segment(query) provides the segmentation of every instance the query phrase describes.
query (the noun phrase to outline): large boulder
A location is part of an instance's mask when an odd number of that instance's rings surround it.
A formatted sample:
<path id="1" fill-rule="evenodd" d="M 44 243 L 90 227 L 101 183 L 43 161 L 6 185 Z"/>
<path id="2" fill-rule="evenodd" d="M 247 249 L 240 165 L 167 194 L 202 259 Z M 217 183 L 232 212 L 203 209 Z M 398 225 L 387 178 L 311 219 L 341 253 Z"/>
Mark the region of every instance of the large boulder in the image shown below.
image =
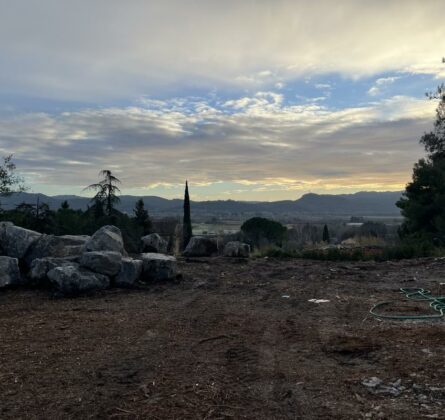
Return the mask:
<path id="1" fill-rule="evenodd" d="M 92 251 L 88 252 L 84 252 L 80 259 L 80 265 L 94 272 L 110 276 L 115 276 L 120 272 L 122 265 L 122 256 L 119 252 L 111 251 Z"/>
<path id="2" fill-rule="evenodd" d="M 217 243 L 216 239 L 206 237 L 196 236 L 191 238 L 186 248 L 183 253 L 184 256 L 189 257 L 207 257 L 217 253 L 218 249 Z"/>
<path id="3" fill-rule="evenodd" d="M 157 253 L 145 253 L 140 255 L 143 262 L 142 279 L 145 281 L 161 281 L 175 278 L 177 273 L 177 261 L 175 257 Z"/>
<path id="4" fill-rule="evenodd" d="M 47 274 L 48 278 L 57 291 L 63 295 L 70 296 L 74 296 L 81 293 L 96 290 L 104 289 L 109 287 L 110 281 L 108 277 L 104 275 L 96 273 L 73 266 L 65 266 L 61 267 L 57 267 L 51 270 Z"/>
<path id="5" fill-rule="evenodd" d="M 20 272 L 18 264 L 18 259 L 6 256 L 0 256 L 0 288 L 10 286 L 18 285 L 22 283 L 21 278 Z"/>
<path id="6" fill-rule="evenodd" d="M 30 247 L 25 256 L 25 260 L 29 267 L 31 264 L 34 259 L 40 259 L 48 257 L 57 258 L 63 258 L 76 256 L 80 256 L 82 253 L 86 243 L 91 237 L 81 235 L 77 236 L 73 235 L 56 236 L 52 235 L 43 235 L 35 241 Z"/>
<path id="7" fill-rule="evenodd" d="M 227 257 L 237 257 L 248 258 L 250 254 L 250 245 L 237 241 L 231 241 L 226 244 L 223 251 L 223 255 Z"/>
<path id="8" fill-rule="evenodd" d="M 40 233 L 30 230 L 15 226 L 8 221 L 0 226 L 0 247 L 5 255 L 14 258 L 23 258 L 30 247 L 41 235 Z"/>
<path id="9" fill-rule="evenodd" d="M 143 265 L 143 261 L 126 257 L 122 258 L 122 265 L 120 271 L 115 278 L 115 286 L 120 287 L 130 287 L 134 285 L 140 278 L 142 273 Z"/>
<path id="10" fill-rule="evenodd" d="M 160 235 L 156 233 L 152 233 L 141 238 L 142 244 L 142 251 L 145 252 L 166 253 L 168 246 L 168 242 L 163 239 Z"/>
<path id="11" fill-rule="evenodd" d="M 43 258 L 37 258 L 32 261 L 28 275 L 32 283 L 39 284 L 47 278 L 47 273 L 51 270 L 57 267 L 72 266 L 77 267 L 80 265 L 74 261 L 78 258 L 74 257 L 60 258 L 48 257 Z"/>
<path id="12" fill-rule="evenodd" d="M 102 227 L 92 235 L 92 236 L 85 244 L 85 251 L 114 251 L 123 254 L 125 253 L 123 240 L 122 235 L 120 229 L 111 225 L 107 225 Z"/>

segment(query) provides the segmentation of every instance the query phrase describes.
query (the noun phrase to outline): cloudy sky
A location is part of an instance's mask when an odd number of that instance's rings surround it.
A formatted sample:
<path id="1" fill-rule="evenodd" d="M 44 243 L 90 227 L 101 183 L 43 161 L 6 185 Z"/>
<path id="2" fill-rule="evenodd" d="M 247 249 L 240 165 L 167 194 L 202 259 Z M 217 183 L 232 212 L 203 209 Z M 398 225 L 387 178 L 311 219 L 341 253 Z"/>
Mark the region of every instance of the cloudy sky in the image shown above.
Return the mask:
<path id="1" fill-rule="evenodd" d="M 444 0 L 357 1 L 237 0 L 130 0 L 0 0 L 0 155 L 12 154 L 32 191 L 50 194 L 80 194 L 84 186 L 96 181 L 99 169 L 112 169 L 123 182 L 123 193 L 180 197 L 186 177 L 190 182 L 193 199 L 228 199 L 261 200 L 295 199 L 307 192 L 340 193 L 368 190 L 400 190 L 410 180 L 412 165 L 423 153 L 417 139 L 433 125 L 435 104 L 423 95 L 445 79 L 445 65 L 440 62 L 445 52 L 445 27 L 439 19 L 445 15 Z"/>

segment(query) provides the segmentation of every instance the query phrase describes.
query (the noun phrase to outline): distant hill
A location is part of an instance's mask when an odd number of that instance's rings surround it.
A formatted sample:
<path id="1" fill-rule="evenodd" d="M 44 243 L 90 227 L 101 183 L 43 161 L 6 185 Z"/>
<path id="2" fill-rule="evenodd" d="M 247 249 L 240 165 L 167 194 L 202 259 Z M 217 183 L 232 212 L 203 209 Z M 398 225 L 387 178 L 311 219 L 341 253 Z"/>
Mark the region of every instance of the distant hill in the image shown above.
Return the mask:
<path id="1" fill-rule="evenodd" d="M 255 202 L 226 200 L 191 202 L 193 214 L 205 217 L 245 217 L 254 215 L 273 216 L 285 215 L 292 216 L 399 216 L 401 211 L 394 205 L 403 192 L 359 192 L 354 194 L 324 195 L 309 193 L 294 201 L 290 200 L 271 202 Z M 42 203 L 47 203 L 51 209 L 57 209 L 65 199 L 72 208 L 85 210 L 89 204 L 90 198 L 70 195 L 47 196 L 43 194 L 29 193 L 15 193 L 8 197 L 0 197 L 1 208 L 11 209 L 22 203 L 35 204 L 38 200 Z M 155 196 L 136 196 L 122 195 L 121 203 L 116 207 L 120 210 L 131 214 L 135 203 L 139 198 L 143 199 L 151 215 L 159 217 L 182 215 L 182 207 L 183 203 L 181 199 L 167 199 Z"/>

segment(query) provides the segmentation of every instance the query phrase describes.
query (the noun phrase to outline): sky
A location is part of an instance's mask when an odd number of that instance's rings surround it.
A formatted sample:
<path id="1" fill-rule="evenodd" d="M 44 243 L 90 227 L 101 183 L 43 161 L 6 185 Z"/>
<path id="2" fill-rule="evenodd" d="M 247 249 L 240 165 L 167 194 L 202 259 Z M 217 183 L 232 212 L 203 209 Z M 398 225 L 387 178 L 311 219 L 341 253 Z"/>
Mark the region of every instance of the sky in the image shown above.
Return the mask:
<path id="1" fill-rule="evenodd" d="M 12 155 L 31 192 L 86 195 L 82 188 L 97 181 L 100 169 L 111 169 L 121 180 L 123 194 L 154 195 L 170 198 L 183 196 L 185 179 L 189 180 L 192 200 L 228 199 L 269 201 L 298 198 L 308 192 L 332 194 L 366 191 L 399 191 L 410 181 L 413 165 L 424 153 L 417 140 L 433 126 L 436 104 L 424 96 L 445 80 L 445 27 L 439 19 L 445 15 L 444 0 L 354 1 L 242 0 L 130 0 L 0 0 L 0 156 Z"/>

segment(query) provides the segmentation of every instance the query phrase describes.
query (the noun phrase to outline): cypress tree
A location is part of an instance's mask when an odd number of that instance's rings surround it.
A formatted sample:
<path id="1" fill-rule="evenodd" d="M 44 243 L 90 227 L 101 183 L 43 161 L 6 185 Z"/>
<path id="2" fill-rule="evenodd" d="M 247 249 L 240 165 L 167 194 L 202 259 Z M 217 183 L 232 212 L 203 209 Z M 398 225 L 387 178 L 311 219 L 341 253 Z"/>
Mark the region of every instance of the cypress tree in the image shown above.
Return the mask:
<path id="1" fill-rule="evenodd" d="M 323 230 L 323 242 L 325 242 L 329 243 L 330 241 L 330 237 L 328 228 L 326 224 L 325 223 Z"/>
<path id="2" fill-rule="evenodd" d="M 184 249 L 188 244 L 192 236 L 192 228 L 190 210 L 190 201 L 188 187 L 188 182 L 186 181 L 185 189 L 184 204 L 183 228 L 183 245 Z"/>

